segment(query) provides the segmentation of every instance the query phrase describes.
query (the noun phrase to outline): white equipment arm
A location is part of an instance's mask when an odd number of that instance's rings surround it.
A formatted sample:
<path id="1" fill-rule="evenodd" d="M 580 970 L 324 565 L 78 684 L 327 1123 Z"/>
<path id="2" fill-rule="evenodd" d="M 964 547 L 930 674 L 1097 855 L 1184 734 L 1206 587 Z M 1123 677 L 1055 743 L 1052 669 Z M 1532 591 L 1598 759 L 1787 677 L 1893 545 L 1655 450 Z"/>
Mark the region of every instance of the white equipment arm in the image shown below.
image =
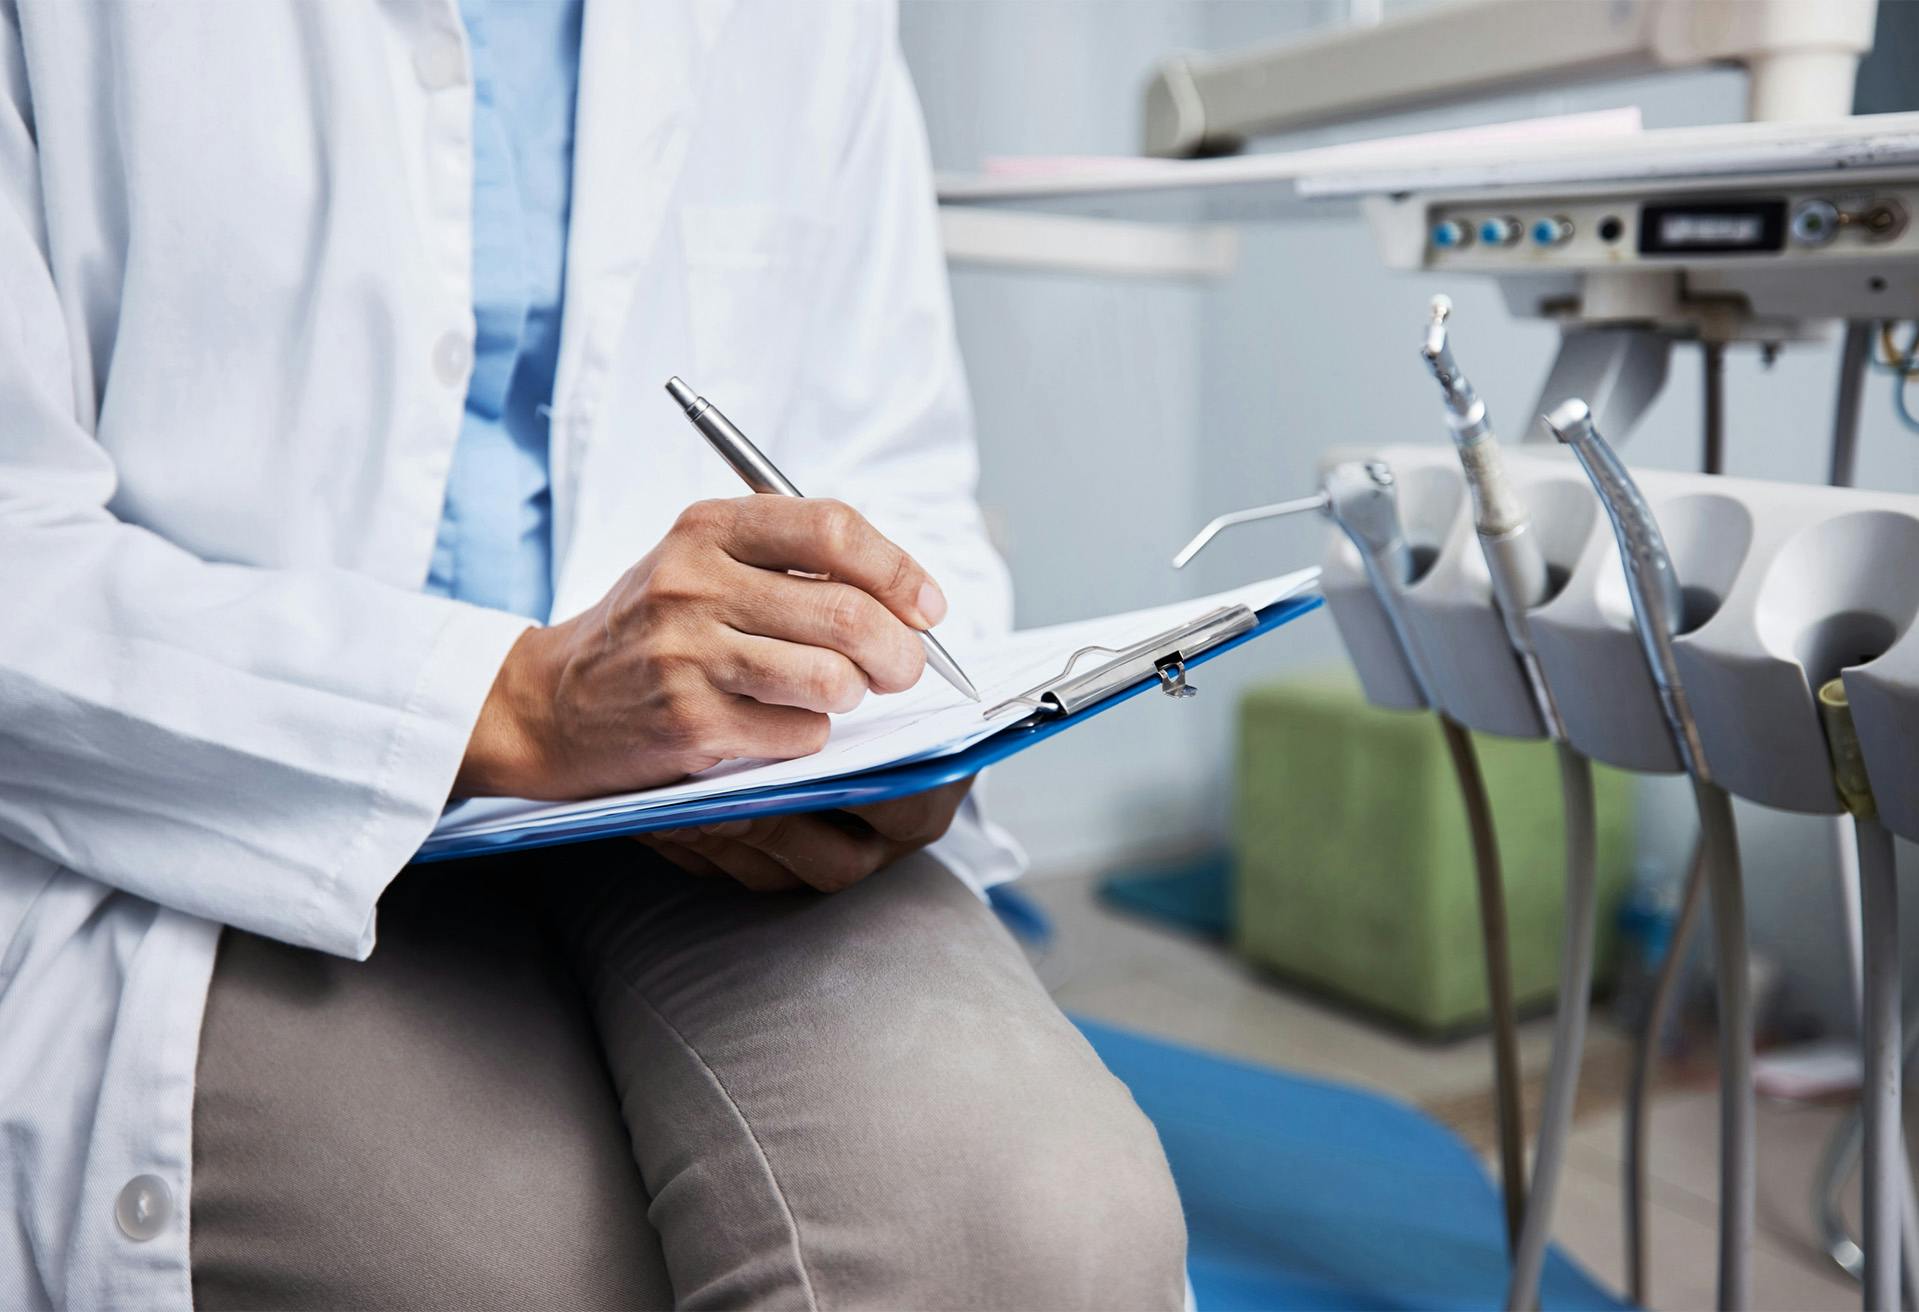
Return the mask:
<path id="1" fill-rule="evenodd" d="M 1559 0 L 1452 0 L 1367 27 L 1350 28 L 1223 56 L 1175 56 L 1160 67 L 1145 93 L 1144 150 L 1151 155 L 1182 157 L 1230 152 L 1248 137 L 1539 87 L 1719 63 L 1743 64 L 1752 74 L 1747 118 L 1759 122 L 1842 117 L 1850 113 L 1857 62 L 1872 46 L 1878 0 L 1615 0 L 1611 3 L 1564 3 Z"/>

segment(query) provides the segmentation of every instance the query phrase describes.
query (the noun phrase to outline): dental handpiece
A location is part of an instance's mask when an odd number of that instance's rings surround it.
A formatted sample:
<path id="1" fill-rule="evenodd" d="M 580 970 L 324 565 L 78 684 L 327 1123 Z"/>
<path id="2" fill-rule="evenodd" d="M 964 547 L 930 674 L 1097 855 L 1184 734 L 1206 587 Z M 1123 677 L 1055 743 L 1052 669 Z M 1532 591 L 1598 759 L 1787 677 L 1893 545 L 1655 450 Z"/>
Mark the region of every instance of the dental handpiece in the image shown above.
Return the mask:
<path id="1" fill-rule="evenodd" d="M 1324 482 L 1328 514 L 1358 549 L 1373 581 L 1396 592 L 1412 581 L 1414 570 L 1413 553 L 1398 512 L 1396 480 L 1389 465 L 1382 461 L 1342 462 L 1328 470 Z"/>
<path id="2" fill-rule="evenodd" d="M 1525 505 L 1507 479 L 1497 438 L 1485 405 L 1455 360 L 1446 325 L 1453 308 L 1450 299 L 1442 295 L 1434 297 L 1421 353 L 1442 389 L 1449 427 L 1473 501 L 1476 532 L 1489 573 L 1492 595 L 1544 726 L 1553 739 L 1564 739 L 1563 723 L 1539 663 L 1527 621 L 1527 612 L 1546 598 L 1549 576 Z"/>
<path id="3" fill-rule="evenodd" d="M 1401 592 L 1413 579 L 1415 564 L 1412 548 L 1406 536 L 1398 510 L 1396 479 L 1389 465 L 1379 461 L 1353 462 L 1336 464 L 1326 472 L 1323 488 L 1327 496 L 1327 513 L 1358 551 L 1369 582 L 1399 642 L 1426 703 L 1438 709 L 1434 680 L 1407 621 Z"/>
<path id="4" fill-rule="evenodd" d="M 1370 580 L 1378 588 L 1383 582 L 1397 589 L 1412 580 L 1413 552 L 1403 532 L 1397 510 L 1396 486 L 1390 466 L 1377 462 L 1343 462 L 1329 470 L 1320 490 L 1307 496 L 1215 516 L 1171 560 L 1175 569 L 1185 568 L 1219 533 L 1230 527 L 1308 512 L 1325 512 L 1347 535 L 1361 555 Z"/>
<path id="5" fill-rule="evenodd" d="M 1629 598 L 1637 620 L 1635 627 L 1666 719 L 1686 771 L 1702 782 L 1712 782 L 1704 750 L 1676 662 L 1673 642 L 1683 619 L 1683 593 L 1658 524 L 1635 481 L 1595 427 L 1585 402 L 1570 398 L 1543 418 L 1558 441 L 1570 448 L 1583 467 L 1611 521 L 1623 563 Z"/>
<path id="6" fill-rule="evenodd" d="M 1173 557 L 1174 568 L 1183 568 L 1223 530 L 1239 525 L 1306 512 L 1323 512 L 1337 525 L 1357 550 L 1369 583 L 1394 632 L 1421 693 L 1429 705 L 1438 706 L 1429 669 L 1414 643 L 1399 594 L 1414 578 L 1414 556 L 1397 509 L 1397 485 L 1390 466 L 1382 462 L 1342 462 L 1327 471 L 1320 491 L 1301 498 L 1221 515 L 1208 523 Z"/>

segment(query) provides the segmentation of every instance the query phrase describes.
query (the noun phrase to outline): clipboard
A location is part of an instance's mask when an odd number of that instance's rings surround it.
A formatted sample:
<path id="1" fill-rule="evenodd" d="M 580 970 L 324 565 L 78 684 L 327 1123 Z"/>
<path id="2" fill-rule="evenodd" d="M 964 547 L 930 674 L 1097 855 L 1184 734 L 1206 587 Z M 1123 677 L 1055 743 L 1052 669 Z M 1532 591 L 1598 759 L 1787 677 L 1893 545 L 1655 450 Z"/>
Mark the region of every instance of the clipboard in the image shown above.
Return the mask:
<path id="1" fill-rule="evenodd" d="M 868 805 L 928 791 L 971 776 L 1154 688 L 1175 699 L 1192 696 L 1196 689 L 1187 677 L 1190 670 L 1321 607 L 1323 599 L 1316 594 L 1289 598 L 1255 612 L 1244 606 L 1224 607 L 1123 649 L 1083 648 L 1071 654 L 1057 676 L 985 712 L 989 715 L 1014 702 L 1029 704 L 1031 713 L 984 739 L 958 751 L 872 770 L 801 783 L 741 791 L 662 806 L 557 819 L 494 832 L 429 838 L 412 860 L 427 863 L 730 821 Z"/>

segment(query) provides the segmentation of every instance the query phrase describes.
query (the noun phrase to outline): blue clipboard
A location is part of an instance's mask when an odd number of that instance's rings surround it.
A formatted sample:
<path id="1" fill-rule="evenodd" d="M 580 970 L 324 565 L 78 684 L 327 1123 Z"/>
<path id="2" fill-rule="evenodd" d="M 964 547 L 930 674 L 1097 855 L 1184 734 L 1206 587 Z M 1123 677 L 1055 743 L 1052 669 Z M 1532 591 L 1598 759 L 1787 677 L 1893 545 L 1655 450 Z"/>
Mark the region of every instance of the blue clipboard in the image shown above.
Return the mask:
<path id="1" fill-rule="evenodd" d="M 904 764 L 798 784 L 748 790 L 649 809 L 560 818 L 490 833 L 429 838 L 413 858 L 418 864 L 728 821 L 863 806 L 926 791 L 969 777 L 1161 684 L 1151 673 L 1130 685 L 1069 714 L 1040 715 L 1023 720 L 961 751 Z M 1287 599 L 1259 611 L 1254 626 L 1187 659 L 1186 666 L 1200 665 L 1322 606 L 1322 597 L 1311 595 Z"/>

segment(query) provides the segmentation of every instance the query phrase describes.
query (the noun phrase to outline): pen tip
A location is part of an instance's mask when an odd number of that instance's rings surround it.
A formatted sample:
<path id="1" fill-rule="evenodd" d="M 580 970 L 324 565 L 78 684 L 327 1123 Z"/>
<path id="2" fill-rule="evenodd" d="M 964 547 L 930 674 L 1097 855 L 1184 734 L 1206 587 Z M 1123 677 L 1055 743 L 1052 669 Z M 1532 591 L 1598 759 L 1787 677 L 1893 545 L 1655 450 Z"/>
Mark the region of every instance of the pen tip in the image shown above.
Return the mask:
<path id="1" fill-rule="evenodd" d="M 676 376 L 675 376 L 668 379 L 665 385 L 667 391 L 684 409 L 691 410 L 697 400 L 697 394 Z"/>

